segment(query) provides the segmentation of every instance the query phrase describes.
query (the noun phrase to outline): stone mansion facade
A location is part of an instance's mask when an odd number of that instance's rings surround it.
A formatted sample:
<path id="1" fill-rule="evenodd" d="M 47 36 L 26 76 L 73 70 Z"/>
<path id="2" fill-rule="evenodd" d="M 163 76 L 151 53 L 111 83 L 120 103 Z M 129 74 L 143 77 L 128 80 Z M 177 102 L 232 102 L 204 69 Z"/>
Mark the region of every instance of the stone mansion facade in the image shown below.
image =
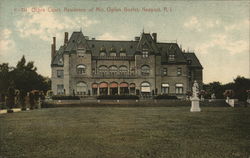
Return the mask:
<path id="1" fill-rule="evenodd" d="M 115 41 L 90 39 L 81 32 L 73 32 L 70 38 L 68 40 L 68 33 L 65 32 L 64 44 L 56 51 L 56 37 L 53 37 L 53 43 L 51 47 L 52 90 L 55 95 L 77 95 L 81 96 L 86 95 L 129 95 L 155 95 L 164 94 L 175 95 L 179 97 L 184 97 L 187 91 L 191 90 L 192 85 L 195 79 L 200 84 L 202 84 L 202 74 L 203 68 L 198 59 L 194 53 L 182 51 L 182 50 L 177 43 L 168 43 L 158 42 L 156 33 L 149 34 L 144 32 L 134 40 L 128 41 Z"/>

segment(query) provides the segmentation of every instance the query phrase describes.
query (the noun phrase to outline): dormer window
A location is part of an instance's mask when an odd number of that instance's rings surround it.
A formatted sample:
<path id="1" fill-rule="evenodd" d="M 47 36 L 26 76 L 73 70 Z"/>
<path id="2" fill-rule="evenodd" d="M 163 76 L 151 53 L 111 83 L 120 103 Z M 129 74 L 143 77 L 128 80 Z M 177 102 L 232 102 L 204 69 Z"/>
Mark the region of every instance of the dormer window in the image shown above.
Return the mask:
<path id="1" fill-rule="evenodd" d="M 170 60 L 168 61 L 175 61 L 175 55 L 174 54 L 170 54 L 168 59 Z"/>
<path id="2" fill-rule="evenodd" d="M 100 56 L 106 56 L 106 52 L 100 52 Z"/>
<path id="3" fill-rule="evenodd" d="M 120 56 L 126 56 L 126 49 L 125 48 L 121 48 L 120 51 Z"/>
<path id="4" fill-rule="evenodd" d="M 112 52 L 111 51 L 110 56 L 116 56 L 116 52 Z"/>

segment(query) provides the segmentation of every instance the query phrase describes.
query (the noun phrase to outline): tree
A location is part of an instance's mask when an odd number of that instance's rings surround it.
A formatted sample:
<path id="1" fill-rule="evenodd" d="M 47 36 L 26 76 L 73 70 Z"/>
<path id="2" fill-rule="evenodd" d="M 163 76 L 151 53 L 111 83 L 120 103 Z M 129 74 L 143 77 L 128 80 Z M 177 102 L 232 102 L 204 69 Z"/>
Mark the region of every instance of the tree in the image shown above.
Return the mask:
<path id="1" fill-rule="evenodd" d="M 233 87 L 235 94 L 235 98 L 239 99 L 241 101 L 246 101 L 247 97 L 247 90 L 250 89 L 250 79 L 245 78 L 240 76 L 239 76 L 235 79 L 234 80 L 234 87 Z"/>

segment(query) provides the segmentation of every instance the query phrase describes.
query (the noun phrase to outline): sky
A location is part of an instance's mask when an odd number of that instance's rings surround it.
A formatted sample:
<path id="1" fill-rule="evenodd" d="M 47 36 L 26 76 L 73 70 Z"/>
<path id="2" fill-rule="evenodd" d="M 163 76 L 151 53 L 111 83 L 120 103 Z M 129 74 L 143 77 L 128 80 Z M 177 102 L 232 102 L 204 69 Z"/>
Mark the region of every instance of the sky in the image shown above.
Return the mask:
<path id="1" fill-rule="evenodd" d="M 183 49 L 195 52 L 204 68 L 203 71 L 203 81 L 206 83 L 217 81 L 224 83 L 232 82 L 237 76 L 243 76 L 249 78 L 250 72 L 250 50 L 249 46 L 250 26 L 250 1 L 184 1 L 133 1 L 99 0 L 89 1 L 71 0 L 0 0 L 0 63 L 8 62 L 11 66 L 15 66 L 24 54 L 27 61 L 33 61 L 40 74 L 50 77 L 51 73 L 50 65 L 52 36 L 57 38 L 56 45 L 57 49 L 63 44 L 64 32 L 69 32 L 69 36 L 74 31 L 82 31 L 85 36 L 93 37 L 97 39 L 114 40 L 134 40 L 134 36 L 140 36 L 142 30 L 147 33 L 157 32 L 157 36 L 159 42 L 177 42 Z"/>

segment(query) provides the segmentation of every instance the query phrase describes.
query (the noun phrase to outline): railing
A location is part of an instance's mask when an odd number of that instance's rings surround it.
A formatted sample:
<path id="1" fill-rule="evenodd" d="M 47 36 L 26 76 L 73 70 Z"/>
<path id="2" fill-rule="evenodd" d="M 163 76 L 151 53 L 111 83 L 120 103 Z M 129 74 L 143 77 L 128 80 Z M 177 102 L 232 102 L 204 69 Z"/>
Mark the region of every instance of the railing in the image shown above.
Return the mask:
<path id="1" fill-rule="evenodd" d="M 135 60 L 135 57 L 133 56 L 92 56 L 92 59 L 95 60 Z"/>
<path id="2" fill-rule="evenodd" d="M 93 78 L 125 78 L 127 79 L 132 78 L 137 78 L 138 76 L 137 75 L 127 74 L 92 74 Z"/>

